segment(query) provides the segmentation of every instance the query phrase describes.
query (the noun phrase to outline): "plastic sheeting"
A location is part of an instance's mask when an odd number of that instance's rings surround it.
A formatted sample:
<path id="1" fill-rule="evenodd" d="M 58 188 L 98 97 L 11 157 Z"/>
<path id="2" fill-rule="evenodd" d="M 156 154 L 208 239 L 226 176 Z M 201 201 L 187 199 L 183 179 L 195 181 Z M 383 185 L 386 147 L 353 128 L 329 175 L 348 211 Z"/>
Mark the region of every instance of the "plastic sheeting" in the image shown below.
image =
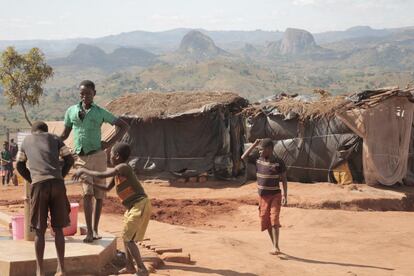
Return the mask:
<path id="1" fill-rule="evenodd" d="M 275 143 L 275 153 L 284 160 L 288 168 L 287 174 L 290 181 L 307 182 L 324 182 L 329 180 L 334 181 L 331 176 L 332 170 L 338 164 L 344 160 L 348 161 L 353 175 L 353 179 L 358 182 L 362 182 L 361 139 L 336 117 L 328 118 L 320 118 L 310 119 L 304 122 L 300 121 L 292 115 L 288 121 L 285 117 L 274 111 L 272 112 L 247 119 L 247 137 L 250 142 L 262 138 L 271 138 Z M 345 157 L 339 155 L 339 148 L 346 148 L 348 153 Z"/>
<path id="2" fill-rule="evenodd" d="M 242 150 L 243 140 L 243 126 L 240 118 L 224 110 L 212 110 L 196 115 L 185 115 L 178 117 L 148 121 L 133 118 L 123 117 L 123 119 L 128 121 L 131 127 L 122 140 L 131 145 L 132 150 L 131 159 L 136 171 L 142 173 L 147 173 L 141 170 L 147 161 L 155 163 L 154 172 L 179 172 L 192 171 L 196 174 L 208 171 L 212 171 L 225 177 L 238 174 L 239 168 L 233 165 L 239 162 Z"/>
<path id="3" fill-rule="evenodd" d="M 395 183 L 402 182 L 407 173 L 407 168 L 412 129 L 414 105 L 405 97 L 392 97 L 368 109 L 354 109 L 338 115 L 345 124 L 347 125 L 364 140 L 363 147 L 363 160 L 365 183 L 372 184 L 394 185 Z"/>

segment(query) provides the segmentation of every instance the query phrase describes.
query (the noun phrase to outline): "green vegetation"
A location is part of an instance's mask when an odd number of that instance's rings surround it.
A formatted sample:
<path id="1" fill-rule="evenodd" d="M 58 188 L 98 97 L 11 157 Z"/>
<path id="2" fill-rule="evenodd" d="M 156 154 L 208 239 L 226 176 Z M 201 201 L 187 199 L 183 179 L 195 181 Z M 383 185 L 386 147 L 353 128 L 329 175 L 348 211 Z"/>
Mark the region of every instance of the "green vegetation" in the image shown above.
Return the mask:
<path id="1" fill-rule="evenodd" d="M 0 83 L 2 84 L 3 94 L 7 97 L 9 107 L 20 106 L 22 109 L 26 120 L 31 127 L 32 123 L 28 115 L 26 107 L 37 105 L 43 93 L 43 86 L 47 79 L 53 75 L 53 71 L 51 67 L 46 64 L 43 53 L 37 48 L 33 48 L 26 54 L 20 54 L 12 47 L 8 47 L 2 54 L 0 58 Z"/>
<path id="2" fill-rule="evenodd" d="M 246 46 L 240 43 L 239 50 L 226 48 L 222 51 L 215 49 L 212 41 L 203 39 L 189 42 L 187 49 L 200 51 L 196 59 L 186 51 L 172 51 L 156 56 L 137 50 L 126 49 L 115 51 L 117 64 L 112 64 L 112 60 L 103 67 L 101 61 L 102 51 L 93 47 L 79 47 L 70 54 L 68 58 L 50 61 L 54 66 L 54 77 L 46 82 L 43 96 L 39 99 L 39 104 L 27 109 L 28 115 L 31 119 L 62 120 L 67 107 L 79 101 L 77 86 L 84 78 L 94 80 L 97 86 L 97 104 L 104 105 L 114 98 L 127 93 L 138 93 L 146 91 L 172 92 L 177 91 L 230 91 L 238 93 L 252 102 L 281 92 L 302 94 L 309 93 L 315 89 L 324 89 L 333 94 L 353 93 L 366 89 L 397 85 L 403 87 L 414 82 L 414 31 L 389 35 L 385 33 L 377 38 L 362 37 L 323 44 L 293 55 L 280 53 L 280 42 Z M 6 127 L 15 129 L 25 127 L 24 113 L 9 107 L 6 97 L 0 97 L 0 122 L 1 120 L 0 135 L 4 132 Z M 142 62 L 146 56 L 151 57 L 151 63 Z M 2 93 L 0 86 L 0 93 L 5 94 L 7 86 Z M 335 35 L 348 35 L 345 33 L 339 33 Z"/>

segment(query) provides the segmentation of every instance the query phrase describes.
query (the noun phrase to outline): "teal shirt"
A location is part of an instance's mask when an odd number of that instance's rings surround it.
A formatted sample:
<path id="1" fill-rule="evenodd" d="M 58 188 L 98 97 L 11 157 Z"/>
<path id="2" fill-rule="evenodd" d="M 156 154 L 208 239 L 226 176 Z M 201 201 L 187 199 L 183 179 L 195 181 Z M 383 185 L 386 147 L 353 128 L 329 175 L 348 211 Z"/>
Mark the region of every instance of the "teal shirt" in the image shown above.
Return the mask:
<path id="1" fill-rule="evenodd" d="M 74 132 L 74 147 L 75 153 L 79 153 L 83 150 L 84 153 L 101 150 L 101 127 L 104 122 L 108 123 L 113 125 L 118 118 L 105 109 L 100 107 L 96 104 L 92 104 L 91 108 L 86 114 L 82 121 L 79 116 L 79 111 L 82 111 L 81 104 L 83 103 L 79 103 L 68 108 L 65 115 L 64 121 L 65 127 L 71 128 Z"/>

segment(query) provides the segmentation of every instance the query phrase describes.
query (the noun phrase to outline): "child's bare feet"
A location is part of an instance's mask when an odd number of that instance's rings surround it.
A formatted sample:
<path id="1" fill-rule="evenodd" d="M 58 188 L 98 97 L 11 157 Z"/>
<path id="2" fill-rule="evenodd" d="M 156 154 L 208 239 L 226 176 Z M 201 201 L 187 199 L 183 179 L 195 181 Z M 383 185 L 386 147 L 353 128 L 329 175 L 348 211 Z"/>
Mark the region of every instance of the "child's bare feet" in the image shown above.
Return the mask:
<path id="1" fill-rule="evenodd" d="M 133 267 L 126 267 L 118 271 L 119 274 L 133 274 L 137 273 L 136 269 Z"/>
<path id="2" fill-rule="evenodd" d="M 93 238 L 94 240 L 98 240 L 102 239 L 102 236 L 99 235 L 97 231 L 93 231 Z"/>
<path id="3" fill-rule="evenodd" d="M 139 268 L 138 272 L 135 274 L 138 276 L 148 276 L 149 274 L 148 270 L 145 268 Z"/>
<path id="4" fill-rule="evenodd" d="M 272 255 L 279 255 L 281 252 L 279 248 L 275 248 L 271 250 L 270 253 Z"/>

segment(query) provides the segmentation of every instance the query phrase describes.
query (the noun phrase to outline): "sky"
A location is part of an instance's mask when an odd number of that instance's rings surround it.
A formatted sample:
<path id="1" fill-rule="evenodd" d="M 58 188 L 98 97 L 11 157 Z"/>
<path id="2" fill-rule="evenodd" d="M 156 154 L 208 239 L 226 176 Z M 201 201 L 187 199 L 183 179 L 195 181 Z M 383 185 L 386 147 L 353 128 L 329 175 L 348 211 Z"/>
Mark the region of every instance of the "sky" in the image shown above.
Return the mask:
<path id="1" fill-rule="evenodd" d="M 288 27 L 302 28 L 312 32 L 318 32 L 334 30 L 344 30 L 350 27 L 360 25 L 368 25 L 374 28 L 388 28 L 414 25 L 414 0 L 256 0 L 124 0 L 0 0 L 0 40 L 53 39 L 58 39 L 84 37 L 99 37 L 112 34 L 137 30 L 154 31 L 160 31 L 183 27 L 188 28 L 203 28 L 209 30 L 284 30 Z"/>

